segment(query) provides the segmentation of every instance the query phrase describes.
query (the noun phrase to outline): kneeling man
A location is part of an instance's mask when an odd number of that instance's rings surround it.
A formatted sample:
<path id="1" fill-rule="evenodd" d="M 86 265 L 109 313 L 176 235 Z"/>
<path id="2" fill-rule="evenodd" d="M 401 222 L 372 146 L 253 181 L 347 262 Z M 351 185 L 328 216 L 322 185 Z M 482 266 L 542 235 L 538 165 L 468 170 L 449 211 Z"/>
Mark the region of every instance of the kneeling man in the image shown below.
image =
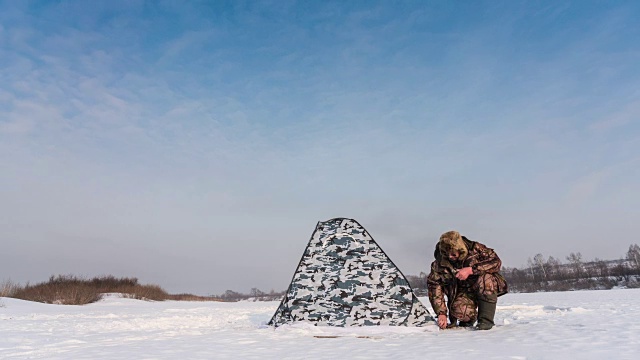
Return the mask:
<path id="1" fill-rule="evenodd" d="M 435 253 L 435 260 L 431 265 L 431 271 L 428 277 L 428 296 L 434 311 L 437 315 L 437 321 L 440 328 L 454 327 L 458 326 L 467 327 L 473 326 L 477 320 L 477 330 L 490 330 L 494 325 L 494 317 L 496 309 L 497 298 L 508 291 L 506 280 L 499 272 L 502 264 L 497 254 L 491 249 L 480 243 L 472 241 L 461 235 L 456 231 L 450 231 L 443 234 L 436 246 Z M 447 326 L 447 314 L 451 324 Z M 445 304 L 445 295 L 447 299 Z"/>

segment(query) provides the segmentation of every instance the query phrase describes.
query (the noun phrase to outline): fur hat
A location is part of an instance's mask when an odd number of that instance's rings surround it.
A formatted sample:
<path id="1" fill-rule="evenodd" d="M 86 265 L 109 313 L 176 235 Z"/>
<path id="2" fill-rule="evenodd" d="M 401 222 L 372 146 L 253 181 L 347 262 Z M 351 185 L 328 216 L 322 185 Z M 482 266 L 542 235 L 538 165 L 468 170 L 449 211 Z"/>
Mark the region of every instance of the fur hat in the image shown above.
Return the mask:
<path id="1" fill-rule="evenodd" d="M 438 245 L 440 252 L 444 257 L 448 257 L 449 254 L 454 251 L 459 251 L 459 260 L 464 260 L 468 254 L 468 250 L 459 232 L 455 231 L 449 231 L 441 235 Z"/>

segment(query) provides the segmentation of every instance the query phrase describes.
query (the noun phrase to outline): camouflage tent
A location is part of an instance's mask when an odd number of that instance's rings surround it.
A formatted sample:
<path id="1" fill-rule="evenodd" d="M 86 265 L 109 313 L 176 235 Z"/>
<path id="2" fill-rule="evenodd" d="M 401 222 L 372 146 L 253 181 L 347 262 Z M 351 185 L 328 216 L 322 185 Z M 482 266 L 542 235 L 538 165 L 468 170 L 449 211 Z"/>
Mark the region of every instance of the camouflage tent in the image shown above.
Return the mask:
<path id="1" fill-rule="evenodd" d="M 296 321 L 306 321 L 316 325 L 337 326 L 390 325 L 421 326 L 434 321 L 428 311 L 415 295 L 405 277 L 362 226 L 354 219 L 337 218 L 318 223 L 296 270 L 290 285 L 276 312 L 270 320 L 269 325 L 277 326 Z"/>

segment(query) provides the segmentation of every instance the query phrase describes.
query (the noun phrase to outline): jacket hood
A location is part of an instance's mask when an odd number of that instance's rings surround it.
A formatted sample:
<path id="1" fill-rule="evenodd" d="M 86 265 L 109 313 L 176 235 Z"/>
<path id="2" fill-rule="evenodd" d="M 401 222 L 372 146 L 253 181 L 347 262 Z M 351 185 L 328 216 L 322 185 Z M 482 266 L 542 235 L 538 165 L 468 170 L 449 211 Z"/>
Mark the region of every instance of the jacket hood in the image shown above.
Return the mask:
<path id="1" fill-rule="evenodd" d="M 449 254 L 456 251 L 459 252 L 459 261 L 463 261 L 467 258 L 468 254 L 468 249 L 462 237 L 459 232 L 455 231 L 449 231 L 443 234 L 442 234 L 438 243 L 438 249 L 440 253 L 444 259 L 448 259 Z"/>

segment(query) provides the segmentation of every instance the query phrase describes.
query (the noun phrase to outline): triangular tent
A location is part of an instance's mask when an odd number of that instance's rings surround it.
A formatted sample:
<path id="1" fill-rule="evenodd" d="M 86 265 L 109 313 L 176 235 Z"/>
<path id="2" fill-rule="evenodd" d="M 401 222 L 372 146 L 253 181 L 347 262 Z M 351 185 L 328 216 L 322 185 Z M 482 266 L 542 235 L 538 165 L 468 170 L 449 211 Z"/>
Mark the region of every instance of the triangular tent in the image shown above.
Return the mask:
<path id="1" fill-rule="evenodd" d="M 336 218 L 318 223 L 296 270 L 290 285 L 276 312 L 270 320 L 269 325 L 277 326 L 296 321 L 306 321 L 316 325 L 337 326 L 391 325 L 420 326 L 433 323 L 434 319 L 414 294 L 405 277 L 364 228 L 354 219 Z"/>

